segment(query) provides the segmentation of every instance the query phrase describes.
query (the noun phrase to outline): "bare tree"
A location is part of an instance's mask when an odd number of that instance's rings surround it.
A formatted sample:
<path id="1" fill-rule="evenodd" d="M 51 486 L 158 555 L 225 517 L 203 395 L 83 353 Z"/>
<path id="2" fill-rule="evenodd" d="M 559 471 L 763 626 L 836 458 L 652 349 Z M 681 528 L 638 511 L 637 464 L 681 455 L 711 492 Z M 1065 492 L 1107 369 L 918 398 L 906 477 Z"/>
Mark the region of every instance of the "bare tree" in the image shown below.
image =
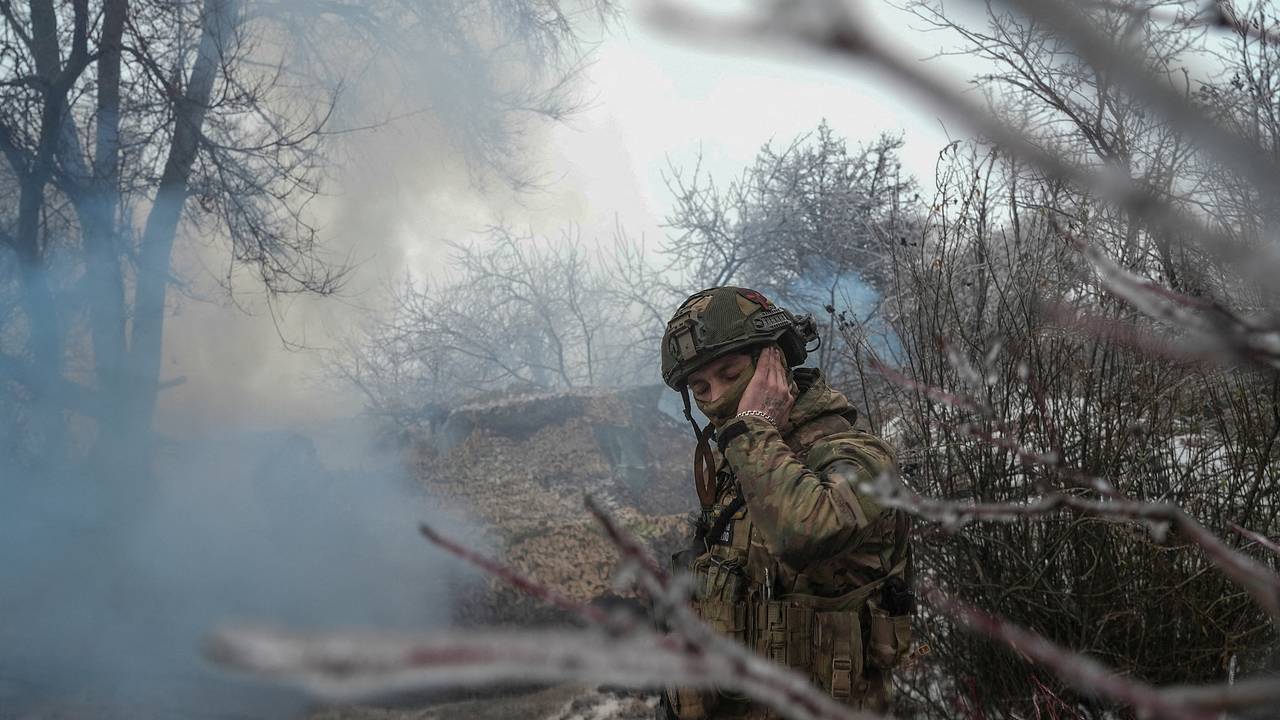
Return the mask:
<path id="1" fill-rule="evenodd" d="M 622 386 L 640 383 L 654 375 L 651 356 L 635 351 L 646 326 L 654 325 L 653 310 L 614 283 L 619 267 L 586 250 L 578 236 L 566 234 L 554 240 L 518 235 L 506 227 L 494 227 L 483 242 L 449 244 L 453 254 L 440 279 L 406 280 L 396 288 L 393 312 L 381 319 L 375 319 L 364 336 L 353 340 L 335 363 L 336 372 L 364 391 L 374 411 L 402 422 L 418 422 L 423 407 L 441 407 L 478 394 L 511 389 L 562 390 L 594 385 Z M 632 270 L 647 273 L 641 260 Z M 620 238 L 621 247 L 632 247 Z"/>
<path id="2" fill-rule="evenodd" d="M 233 266 L 250 268 L 271 294 L 286 292 L 332 293 L 340 284 L 343 265 L 324 254 L 307 206 L 321 188 L 328 140 L 341 89 L 365 72 L 397 72 L 401 82 L 421 78 L 421 66 L 391 65 L 396 49 L 431 48 L 424 60 L 442 96 L 450 81 L 468 90 L 439 112 L 476 113 L 487 124 L 469 128 L 474 160 L 513 171 L 515 153 L 503 153 L 530 115 L 561 116 L 573 108 L 567 85 L 578 60 L 576 13 L 609 12 L 608 2 L 563 6 L 538 0 L 512 3 L 306 2 L 105 0 L 101 1 L 0 3 L 0 200 L 0 239 L 4 252 L 6 324 L 0 331 L 6 409 L 15 429 L 6 435 L 32 460 L 63 457 L 64 420 L 71 415 L 97 420 L 99 461 L 146 464 L 145 443 L 162 380 L 160 357 L 175 243 L 190 235 L 225 240 Z"/>
<path id="3" fill-rule="evenodd" d="M 824 120 L 815 131 L 798 136 L 780 150 L 765 143 L 753 163 L 722 188 L 702 171 L 699 163 L 690 173 L 672 167 L 666 180 L 675 202 L 666 222 L 673 235 L 663 249 L 675 266 L 682 267 L 694 284 L 717 285 L 745 282 L 790 299 L 823 299 L 821 288 L 815 296 L 807 286 L 814 276 L 859 272 L 873 285 L 884 279 L 875 268 L 879 256 L 873 229 L 888 218 L 911 183 L 901 176 L 897 155 L 902 140 L 887 136 L 852 151 Z"/>
<path id="4" fill-rule="evenodd" d="M 853 152 L 824 122 L 815 132 L 800 136 L 780 152 L 766 144 L 753 164 L 723 191 L 697 169 L 690 176 L 674 169 L 668 179 L 675 203 L 667 224 L 673 233 L 654 253 L 619 227 L 609 257 L 589 257 L 570 232 L 554 243 L 513 235 L 507 228 L 496 228 L 485 243 L 453 246 L 449 280 L 416 288 L 410 283 L 399 288 L 395 311 L 365 338 L 350 345 L 338 372 L 370 396 L 370 408 L 383 413 L 389 397 L 401 395 L 406 371 L 421 379 L 409 384 L 420 389 L 439 383 L 430 404 L 508 385 L 547 388 L 656 382 L 657 347 L 671 310 L 695 288 L 735 282 L 762 289 L 799 312 L 852 303 L 849 288 L 864 282 L 874 290 L 885 282 L 880 232 L 897 214 L 911 183 L 901 176 L 897 155 L 902 141 L 887 136 Z M 817 361 L 847 377 L 847 361 L 853 355 L 833 330 Z M 407 370 L 404 363 L 420 363 L 420 371 Z"/>
<path id="5" fill-rule="evenodd" d="M 666 179 L 675 201 L 666 221 L 671 234 L 662 251 L 669 273 L 681 277 L 686 289 L 739 283 L 762 291 L 798 312 L 822 312 L 823 308 L 846 307 L 867 302 L 865 297 L 879 294 L 888 278 L 882 246 L 890 225 L 911 213 L 902 206 L 916 202 L 911 180 L 902 175 L 898 156 L 902 139 L 885 135 L 861 147 L 852 148 L 824 121 L 812 132 L 797 137 L 780 150 L 765 143 L 753 163 L 725 186 L 705 175 L 699 164 L 690 173 L 673 168 Z M 850 380 L 849 352 L 830 326 L 816 363 L 841 381 Z"/>

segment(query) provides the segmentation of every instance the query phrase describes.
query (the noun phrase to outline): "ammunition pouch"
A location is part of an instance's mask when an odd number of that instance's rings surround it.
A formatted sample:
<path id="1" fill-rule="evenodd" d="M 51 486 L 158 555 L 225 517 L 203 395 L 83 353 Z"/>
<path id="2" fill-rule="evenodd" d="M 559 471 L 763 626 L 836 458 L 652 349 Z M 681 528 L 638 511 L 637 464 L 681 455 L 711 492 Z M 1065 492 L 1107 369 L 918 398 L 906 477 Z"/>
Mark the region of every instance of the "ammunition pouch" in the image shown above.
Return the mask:
<path id="1" fill-rule="evenodd" d="M 693 598 L 694 613 L 719 633 L 730 637 L 739 642 L 745 642 L 748 636 L 747 604 L 743 599 L 750 583 L 742 559 L 728 547 L 716 546 L 712 550 L 699 556 L 686 566 L 688 553 L 680 553 L 673 557 L 673 567 L 687 567 L 694 577 Z M 702 720 L 711 716 L 712 712 L 725 700 L 742 699 L 718 689 L 706 688 L 675 687 L 666 689 L 666 702 L 672 714 L 680 720 Z"/>
<path id="2" fill-rule="evenodd" d="M 698 615 L 719 632 L 749 644 L 756 652 L 809 677 L 831 697 L 854 708 L 880 709 L 867 703 L 881 702 L 884 698 L 873 691 L 871 675 L 894 668 L 904 660 L 910 648 L 910 616 L 888 616 L 875 596 L 884 583 L 881 579 L 841 596 L 831 598 L 792 594 L 768 602 L 756 599 L 728 600 L 734 595 L 702 594 L 693 604 Z M 687 720 L 706 718 L 712 709 L 724 702 L 741 703 L 744 698 L 721 690 L 676 689 L 669 691 L 669 701 L 678 719 Z M 708 571 L 705 581 L 699 572 L 698 591 L 734 588 L 735 574 L 746 580 L 741 567 L 710 555 L 699 559 L 694 569 Z"/>
<path id="3" fill-rule="evenodd" d="M 754 617 L 753 630 L 753 646 L 756 652 L 780 664 L 806 673 L 812 664 L 815 612 L 812 608 L 801 606 L 785 601 L 751 603 Z"/>
<path id="4" fill-rule="evenodd" d="M 911 619 L 909 615 L 892 615 L 873 604 L 869 603 L 869 643 L 868 660 L 875 667 L 886 670 L 892 669 L 903 663 L 910 651 L 912 638 Z"/>
<path id="5" fill-rule="evenodd" d="M 694 595 L 696 613 L 720 633 L 731 637 L 740 642 L 745 642 L 747 635 L 747 603 L 737 599 L 744 598 L 749 583 L 743 563 L 737 558 L 724 556 L 713 552 L 700 557 L 693 565 L 695 581 Z"/>
<path id="6" fill-rule="evenodd" d="M 817 612 L 815 627 L 814 658 L 812 673 L 818 684 L 835 700 L 858 706 L 867 689 L 867 684 L 864 677 L 864 658 L 860 618 L 860 613 L 852 611 Z"/>
<path id="7" fill-rule="evenodd" d="M 870 598 L 868 602 L 870 625 L 869 636 L 870 644 L 868 656 L 873 666 L 887 670 L 902 664 L 910 652 L 912 639 L 911 616 L 915 607 L 915 596 L 903 577 L 896 575 L 885 578 L 883 588 L 878 598 Z"/>
<path id="8" fill-rule="evenodd" d="M 861 708 L 868 697 L 869 683 L 867 675 L 867 642 L 872 619 L 869 600 L 883 585 L 883 579 L 867 584 L 841 596 L 825 597 L 791 594 L 765 605 L 764 617 L 785 619 L 785 632 L 767 631 L 769 647 L 767 654 L 781 663 L 807 674 L 834 699 L 855 708 Z"/>
<path id="9" fill-rule="evenodd" d="M 836 597 L 792 593 L 771 597 L 768 568 L 749 564 L 748 528 L 739 527 L 725 539 L 726 544 L 714 544 L 696 557 L 692 549 L 673 557 L 675 569 L 692 571 L 694 582 L 693 609 L 697 615 L 721 634 L 747 645 L 759 654 L 807 676 L 835 700 L 855 709 L 883 711 L 888 703 L 889 671 L 905 662 L 910 652 L 914 597 L 903 576 L 908 563 L 905 556 L 894 563 L 889 574 Z M 711 717 L 755 719 L 777 717 L 773 712 L 748 702 L 747 698 L 719 689 L 670 688 L 666 692 L 666 704 L 678 720 L 704 720 Z"/>

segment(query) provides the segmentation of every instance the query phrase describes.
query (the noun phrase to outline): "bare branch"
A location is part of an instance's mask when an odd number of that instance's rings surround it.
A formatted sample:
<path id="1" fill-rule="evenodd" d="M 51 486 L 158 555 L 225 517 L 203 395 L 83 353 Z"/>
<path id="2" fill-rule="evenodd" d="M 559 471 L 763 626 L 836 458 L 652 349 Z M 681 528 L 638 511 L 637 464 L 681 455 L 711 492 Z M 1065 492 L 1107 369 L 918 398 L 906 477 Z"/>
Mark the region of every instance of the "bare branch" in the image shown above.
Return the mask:
<path id="1" fill-rule="evenodd" d="M 423 523 L 419 528 L 421 534 L 434 544 L 530 596 L 546 602 L 551 605 L 568 611 L 587 621 L 603 626 L 609 623 L 610 617 L 601 610 L 593 606 L 580 604 L 549 588 L 537 583 L 531 579 L 442 535 Z"/>
<path id="2" fill-rule="evenodd" d="M 1280 267 L 1280 254 L 1243 247 L 1228 236 L 1174 205 L 1165 195 L 1139 183 L 1122 171 L 1095 172 L 1036 145 L 1027 134 L 991 113 L 989 109 L 954 90 L 939 78 L 921 70 L 917 63 L 908 62 L 874 36 L 846 4 L 832 0 L 811 0 L 778 4 L 772 14 L 748 19 L 711 17 L 667 1 L 657 3 L 649 18 L 667 31 L 700 38 L 751 42 L 759 48 L 759 41 L 827 52 L 837 57 L 868 62 L 984 136 L 1050 175 L 1089 190 L 1095 197 L 1104 198 L 1159 231 L 1173 236 L 1190 235 L 1202 246 L 1236 263 L 1246 275 L 1260 281 Z M 1267 161 L 1258 158 L 1265 154 L 1214 131 L 1215 147 L 1249 167 L 1252 179 L 1263 187 L 1272 187 L 1280 173 L 1266 174 Z M 1179 110 L 1185 103 L 1162 91 L 1157 91 L 1163 109 Z M 1052 6 L 1056 3 L 1028 0 L 1013 0 L 1023 5 Z M 1197 110 L 1187 122 L 1199 128 L 1201 114 Z M 1087 39 L 1093 42 L 1092 30 Z"/>
<path id="3" fill-rule="evenodd" d="M 1230 547 L 1175 505 L 1124 499 L 1113 493 L 1110 482 L 1095 486 L 1113 499 L 1098 501 L 1056 492 L 1024 503 L 966 504 L 925 498 L 911 491 L 888 475 L 882 475 L 873 482 L 863 483 L 863 491 L 872 493 L 886 506 L 902 510 L 917 516 L 943 523 L 945 527 L 953 528 L 974 520 L 1009 522 L 1021 519 L 1036 518 L 1064 509 L 1111 520 L 1146 522 L 1158 536 L 1163 536 L 1165 527 L 1172 526 L 1185 538 L 1200 547 L 1211 562 L 1245 590 L 1264 611 L 1274 618 L 1280 618 L 1280 575 Z M 1016 444 L 1002 444 L 1015 451 L 1029 464 L 1057 465 L 1061 459 L 1028 451 Z M 977 437 L 994 443 L 998 440 L 979 432 Z M 944 391 L 936 390 L 931 396 L 950 396 Z"/>
<path id="4" fill-rule="evenodd" d="M 307 636 L 247 628 L 220 630 L 212 636 L 205 654 L 220 664 L 299 685 L 327 700 L 345 702 L 442 687 L 489 687 L 502 684 L 563 681 L 602 683 L 626 687 L 649 688 L 672 685 L 724 689 L 772 707 L 793 720 L 855 720 L 879 716 L 853 711 L 827 697 L 806 678 L 714 632 L 689 610 L 681 583 L 672 583 L 638 544 L 598 504 L 588 499 L 588 506 L 626 561 L 639 569 L 639 586 L 650 595 L 671 629 L 671 634 L 661 634 L 640 623 L 597 625 L 581 630 L 446 633 L 419 637 L 332 634 Z M 539 597 L 563 604 L 558 594 L 423 527 L 424 534 L 443 547 Z M 601 615 L 586 611 L 583 619 L 600 620 Z"/>
<path id="5" fill-rule="evenodd" d="M 1259 533 L 1247 529 L 1233 522 L 1229 523 L 1229 527 L 1235 532 L 1259 545 L 1275 555 L 1280 555 L 1280 545 L 1274 541 Z"/>
<path id="6" fill-rule="evenodd" d="M 945 595 L 935 588 L 927 587 L 924 593 L 927 601 L 970 630 L 1004 643 L 1017 652 L 1046 667 L 1083 693 L 1103 696 L 1132 708 L 1142 717 L 1156 717 L 1177 720 L 1212 720 L 1217 713 L 1212 709 L 1176 702 L 1156 689 L 1121 677 L 1086 656 L 1062 648 L 1042 637 Z"/>

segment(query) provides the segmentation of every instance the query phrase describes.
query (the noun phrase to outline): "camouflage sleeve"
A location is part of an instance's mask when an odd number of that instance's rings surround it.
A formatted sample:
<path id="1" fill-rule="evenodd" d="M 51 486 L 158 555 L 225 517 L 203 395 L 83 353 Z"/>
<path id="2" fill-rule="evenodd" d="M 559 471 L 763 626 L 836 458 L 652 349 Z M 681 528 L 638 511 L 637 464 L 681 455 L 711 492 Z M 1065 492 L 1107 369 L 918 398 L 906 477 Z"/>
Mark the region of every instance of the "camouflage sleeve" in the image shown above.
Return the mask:
<path id="1" fill-rule="evenodd" d="M 879 517 L 881 510 L 873 500 L 857 493 L 858 485 L 892 466 L 892 455 L 887 445 L 872 436 L 855 431 L 836 434 L 818 441 L 807 454 L 807 464 L 797 457 L 772 425 L 763 419 L 747 417 L 736 421 L 746 423 L 746 431 L 737 433 L 725 446 L 724 455 L 737 477 L 753 520 L 770 550 L 789 564 L 802 565 L 807 561 L 856 547 L 864 529 Z"/>

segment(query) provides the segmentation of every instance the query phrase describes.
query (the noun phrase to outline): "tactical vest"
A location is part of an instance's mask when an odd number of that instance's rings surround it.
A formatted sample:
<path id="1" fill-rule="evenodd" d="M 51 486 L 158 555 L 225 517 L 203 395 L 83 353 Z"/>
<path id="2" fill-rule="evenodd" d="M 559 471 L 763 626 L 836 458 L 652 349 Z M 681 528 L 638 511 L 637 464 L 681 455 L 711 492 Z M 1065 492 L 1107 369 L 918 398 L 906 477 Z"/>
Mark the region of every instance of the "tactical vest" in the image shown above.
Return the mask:
<path id="1" fill-rule="evenodd" d="M 694 584 L 693 610 L 717 631 L 751 647 L 758 653 L 806 675 L 833 698 L 856 709 L 885 710 L 889 700 L 889 671 L 905 659 L 911 644 L 910 611 L 892 616 L 887 610 L 883 592 L 894 577 L 903 588 L 909 560 L 906 518 L 886 511 L 877 520 L 894 539 L 893 547 L 884 552 L 861 556 L 868 570 L 833 588 L 828 577 L 819 582 L 787 567 L 771 555 L 753 525 L 747 505 L 739 500 L 734 477 L 722 461 L 717 480 L 718 500 L 703 519 L 713 524 L 717 535 L 673 558 L 674 569 L 692 572 Z M 762 720 L 781 717 L 772 711 L 722 690 L 680 688 L 667 690 L 665 702 L 678 720 L 704 720 L 712 718 L 746 718 Z M 811 441 L 792 447 L 802 457 Z"/>

